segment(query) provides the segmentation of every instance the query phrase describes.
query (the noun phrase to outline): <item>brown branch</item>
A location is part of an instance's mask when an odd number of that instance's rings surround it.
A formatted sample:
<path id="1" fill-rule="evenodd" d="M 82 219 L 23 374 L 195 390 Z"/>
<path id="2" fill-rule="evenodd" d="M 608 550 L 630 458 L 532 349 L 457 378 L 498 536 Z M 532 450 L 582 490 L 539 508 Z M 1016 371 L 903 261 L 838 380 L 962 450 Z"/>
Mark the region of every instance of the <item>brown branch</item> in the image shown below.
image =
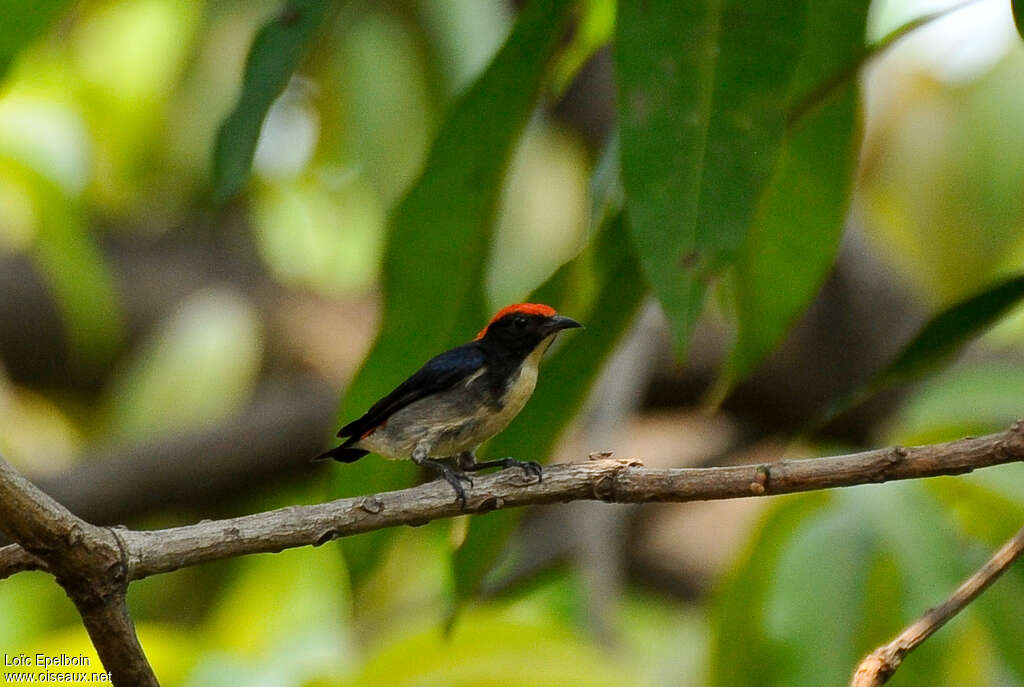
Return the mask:
<path id="1" fill-rule="evenodd" d="M 19 545 L 14 544 L 0 547 L 0 581 L 16 573 L 31 570 L 47 570 L 47 566 L 43 561 L 29 553 Z"/>
<path id="2" fill-rule="evenodd" d="M 905 629 L 889 643 L 880 647 L 864 658 L 858 666 L 851 682 L 851 687 L 878 687 L 886 683 L 899 667 L 906 656 L 970 603 L 998 578 L 1024 551 L 1024 528 L 1022 528 L 995 553 L 988 562 L 963 582 L 953 594 L 940 605 L 930 609 Z"/>
<path id="3" fill-rule="evenodd" d="M 974 469 L 1024 460 L 1024 426 L 1019 422 L 1005 432 L 984 437 L 913 448 L 896 447 L 842 456 L 804 460 L 785 460 L 770 464 L 690 469 L 644 469 L 636 461 L 600 460 L 545 468 L 543 483 L 525 484 L 522 474 L 514 470 L 478 477 L 469 494 L 468 511 L 481 512 L 510 507 L 578 500 L 600 500 L 619 503 L 675 502 L 773 495 L 897 480 L 966 473 Z M 320 545 L 333 539 L 398 525 L 416 525 L 462 513 L 446 482 L 433 482 L 413 488 L 307 506 L 296 506 L 230 519 L 156 531 L 120 530 L 128 555 L 128 579 L 137 579 L 215 560 L 308 545 Z"/>
<path id="4" fill-rule="evenodd" d="M 125 605 L 125 595 L 128 581 L 124 566 L 125 554 L 123 545 L 113 530 L 97 527 L 78 518 L 31 483 L 0 458 L 0 529 L 20 544 L 24 554 L 9 546 L 3 548 L 2 560 L 18 569 L 43 561 L 76 606 L 98 654 L 117 685 L 159 686 L 155 676 L 143 652 Z"/>
<path id="5" fill-rule="evenodd" d="M 295 506 L 242 517 L 156 531 L 99 528 L 82 521 L 52 500 L 0 460 L 0 528 L 22 545 L 0 548 L 0 578 L 45 564 L 75 601 L 97 650 L 118 685 L 157 685 L 124 606 L 124 592 L 129 581 L 202 563 L 243 555 L 325 543 L 333 539 L 397 525 L 418 525 L 463 513 L 446 482 L 434 482 L 413 488 L 307 506 Z M 584 463 L 547 467 L 542 483 L 529 483 L 517 469 L 479 477 L 469 493 L 468 511 L 482 512 L 509 507 L 577 500 L 599 500 L 618 503 L 675 502 L 773 495 L 888 481 L 965 473 L 980 468 L 1024 460 L 1024 427 L 1020 421 L 1009 430 L 989 436 L 914 448 L 896 447 L 848 455 L 804 460 L 787 460 L 757 465 L 684 469 L 645 470 L 637 461 L 600 459 Z"/>

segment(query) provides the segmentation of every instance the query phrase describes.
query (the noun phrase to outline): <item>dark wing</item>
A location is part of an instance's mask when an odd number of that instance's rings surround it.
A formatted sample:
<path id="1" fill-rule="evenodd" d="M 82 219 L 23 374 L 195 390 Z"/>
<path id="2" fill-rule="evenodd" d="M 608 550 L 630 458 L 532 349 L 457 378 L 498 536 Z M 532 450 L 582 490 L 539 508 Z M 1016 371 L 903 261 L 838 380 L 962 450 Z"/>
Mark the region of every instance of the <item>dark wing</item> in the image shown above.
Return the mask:
<path id="1" fill-rule="evenodd" d="M 479 344 L 471 342 L 445 352 L 433 358 L 389 394 L 374 404 L 363 416 L 341 428 L 337 437 L 352 437 L 345 444 L 353 443 L 370 431 L 383 423 L 396 412 L 418 400 L 453 387 L 457 383 L 473 374 L 483 366 L 485 359 Z"/>

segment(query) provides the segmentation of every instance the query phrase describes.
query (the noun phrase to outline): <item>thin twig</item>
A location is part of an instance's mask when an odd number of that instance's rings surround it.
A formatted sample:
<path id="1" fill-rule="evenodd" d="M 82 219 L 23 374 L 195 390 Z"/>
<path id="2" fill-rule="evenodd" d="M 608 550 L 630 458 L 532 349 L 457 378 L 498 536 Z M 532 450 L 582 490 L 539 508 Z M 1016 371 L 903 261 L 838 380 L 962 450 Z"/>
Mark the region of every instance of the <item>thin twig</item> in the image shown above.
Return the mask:
<path id="1" fill-rule="evenodd" d="M 913 650 L 964 608 L 997 579 L 1024 551 L 1024 528 L 1022 528 L 990 558 L 988 562 L 973 574 L 943 603 L 927 611 L 890 642 L 880 647 L 864 658 L 858 666 L 851 682 L 851 687 L 877 687 L 887 682 L 898 668 L 908 653 Z"/>

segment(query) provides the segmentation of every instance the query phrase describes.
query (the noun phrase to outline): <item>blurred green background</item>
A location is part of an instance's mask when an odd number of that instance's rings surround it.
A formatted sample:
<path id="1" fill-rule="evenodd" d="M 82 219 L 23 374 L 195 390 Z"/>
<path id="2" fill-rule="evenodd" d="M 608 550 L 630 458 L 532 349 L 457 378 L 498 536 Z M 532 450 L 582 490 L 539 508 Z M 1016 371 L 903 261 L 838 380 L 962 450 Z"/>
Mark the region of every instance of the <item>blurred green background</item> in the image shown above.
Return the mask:
<path id="1" fill-rule="evenodd" d="M 0 455 L 91 522 L 154 528 L 409 485 L 422 477 L 411 465 L 370 457 L 353 466 L 308 464 L 338 427 L 444 347 L 469 339 L 499 306 L 529 298 L 549 302 L 588 325 L 552 352 L 531 405 L 485 453 L 567 463 L 607 449 L 660 468 L 765 461 L 998 432 L 1024 413 L 1024 293 L 1024 52 L 1006 0 L 978 0 L 909 34 L 830 90 L 818 89 L 897 27 L 948 5 L 918 0 L 677 4 L 628 2 L 624 0 L 389 0 L 382 2 L 223 0 L 2 0 L 0 49 Z M 1015 464 L 966 476 L 772 499 L 635 507 L 580 503 L 464 518 L 183 570 L 132 584 L 128 604 L 162 685 L 844 685 L 859 658 L 944 597 L 1024 521 L 1024 468 Z M 1024 685 L 1024 569 L 1019 566 L 908 659 L 892 685 Z M 47 574 L 24 573 L 0 582 L 0 652 L 94 654 L 69 602 Z M 942 343 L 903 348 L 931 317 L 959 304 L 964 317 L 941 331 Z M 997 298 L 987 311 L 971 296 Z"/>

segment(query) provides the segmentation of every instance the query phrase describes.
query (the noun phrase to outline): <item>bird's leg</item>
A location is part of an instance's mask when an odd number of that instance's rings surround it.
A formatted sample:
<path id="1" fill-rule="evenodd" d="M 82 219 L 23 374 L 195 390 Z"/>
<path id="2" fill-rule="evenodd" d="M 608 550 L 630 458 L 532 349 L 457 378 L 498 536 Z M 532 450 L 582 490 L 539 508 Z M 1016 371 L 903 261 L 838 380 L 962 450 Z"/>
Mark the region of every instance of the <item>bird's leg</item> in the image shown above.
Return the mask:
<path id="1" fill-rule="evenodd" d="M 428 467 L 448 482 L 454 489 L 463 509 L 465 509 L 467 504 L 466 495 L 462 482 L 466 482 L 472 488 L 473 480 L 461 470 L 454 468 L 445 461 L 434 459 L 428 457 L 428 449 L 422 445 L 418 445 L 413 452 L 411 458 L 417 465 Z"/>
<path id="2" fill-rule="evenodd" d="M 526 476 L 535 476 L 538 483 L 542 481 L 542 468 L 540 464 L 534 461 L 522 461 L 509 457 L 480 462 L 476 462 L 474 454 L 468 451 L 460 454 L 457 458 L 457 463 L 460 469 L 464 471 L 476 471 L 495 467 L 499 467 L 503 469 L 513 467 L 520 467 Z"/>

